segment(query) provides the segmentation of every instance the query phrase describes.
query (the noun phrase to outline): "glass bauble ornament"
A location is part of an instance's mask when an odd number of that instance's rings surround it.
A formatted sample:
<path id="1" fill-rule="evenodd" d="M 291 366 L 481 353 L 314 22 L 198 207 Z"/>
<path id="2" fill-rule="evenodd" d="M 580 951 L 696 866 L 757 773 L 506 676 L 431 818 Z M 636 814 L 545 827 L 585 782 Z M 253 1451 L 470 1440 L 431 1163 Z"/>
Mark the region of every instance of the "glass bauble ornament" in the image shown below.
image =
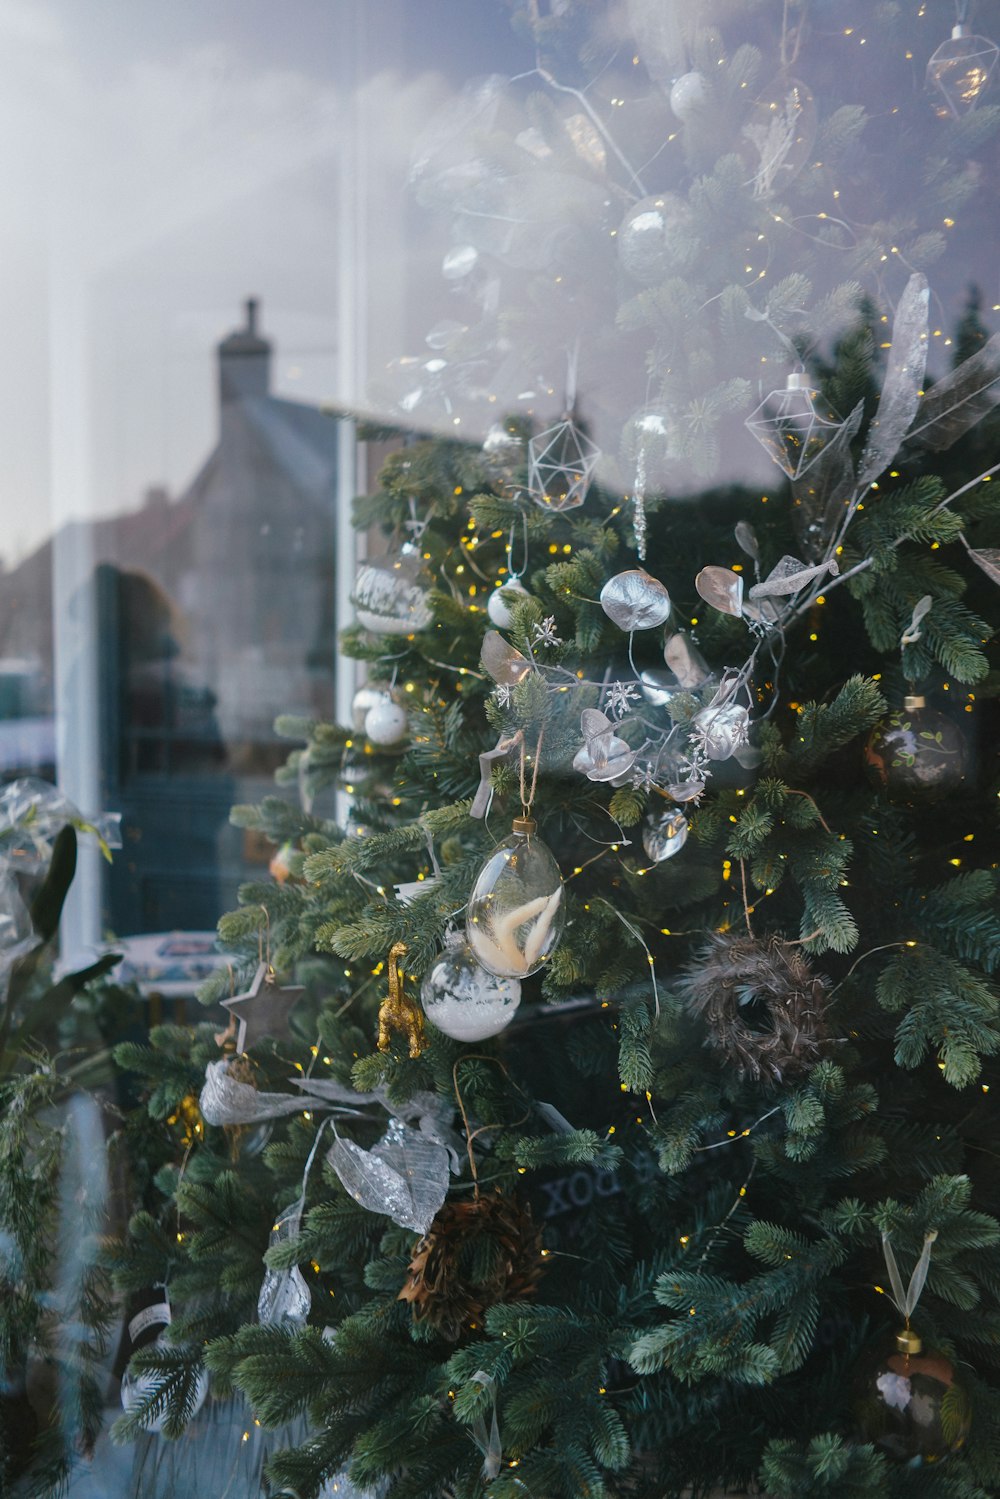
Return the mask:
<path id="1" fill-rule="evenodd" d="M 755 197 L 766 198 L 784 191 L 807 163 L 818 129 L 818 113 L 813 95 L 806 85 L 784 75 L 778 75 L 754 104 L 750 118 L 743 128 L 744 154 L 752 170 L 751 185 Z"/>
<path id="2" fill-rule="evenodd" d="M 509 628 L 513 623 L 512 605 L 531 597 L 518 578 L 511 578 L 489 596 L 487 604 L 487 613 L 492 623 L 503 629 Z"/>
<path id="3" fill-rule="evenodd" d="M 896 802 L 931 802 L 941 799 L 957 789 L 968 773 L 970 756 L 967 742 L 961 730 L 942 713 L 927 706 L 923 696 L 906 696 L 902 711 L 894 712 L 874 729 L 865 746 L 864 759 L 870 778 Z"/>
<path id="4" fill-rule="evenodd" d="M 677 272 L 685 266 L 692 252 L 691 230 L 692 214 L 689 205 L 676 194 L 664 192 L 642 200 L 629 211 L 619 228 L 616 237 L 620 262 L 627 274 L 643 285 L 652 285 Z"/>
<path id="5" fill-rule="evenodd" d="M 794 479 L 801 477 L 818 457 L 841 426 L 840 418 L 827 401 L 819 397 L 819 392 L 803 371 L 788 374 L 785 389 L 770 392 L 746 420 L 747 428 L 784 472 Z"/>
<path id="6" fill-rule="evenodd" d="M 942 118 L 959 118 L 975 108 L 991 85 L 1000 55 L 1000 48 L 989 38 L 972 34 L 966 25 L 955 25 L 950 37 L 939 45 L 927 64 L 926 80 L 933 97 L 936 113 Z"/>
<path id="7" fill-rule="evenodd" d="M 446 935 L 446 948 L 425 975 L 421 988 L 421 1002 L 427 1018 L 446 1035 L 461 1042 L 477 1042 L 495 1036 L 509 1024 L 520 1002 L 521 988 L 518 979 L 497 976 L 482 967 L 469 944 L 457 931 Z"/>
<path id="8" fill-rule="evenodd" d="M 569 417 L 541 432 L 531 439 L 528 446 L 529 473 L 528 490 L 535 503 L 543 510 L 562 512 L 579 507 L 584 503 L 601 451 Z"/>
<path id="9" fill-rule="evenodd" d="M 381 746 L 393 746 L 399 744 L 408 736 L 408 721 L 405 709 L 393 699 L 389 693 L 383 693 L 376 704 L 368 711 L 365 720 L 365 734 L 372 743 Z"/>
<path id="10" fill-rule="evenodd" d="M 535 820 L 527 816 L 514 819 L 512 834 L 487 857 L 474 882 L 467 909 L 466 938 L 477 960 L 491 973 L 500 977 L 523 978 L 537 971 L 550 958 L 562 935 L 565 919 L 564 892 L 559 868 L 547 845 L 537 837 Z"/>
<path id="11" fill-rule="evenodd" d="M 644 820 L 642 835 L 642 844 L 647 857 L 654 863 L 660 863 L 672 857 L 681 850 L 688 836 L 689 826 L 686 816 L 680 809 L 674 808 L 661 814 L 649 813 Z"/>
<path id="12" fill-rule="evenodd" d="M 354 731 L 359 734 L 364 732 L 365 722 L 368 711 L 379 702 L 384 694 L 382 690 L 377 687 L 366 685 L 359 688 L 355 693 L 352 700 L 351 720 Z"/>
<path id="13" fill-rule="evenodd" d="M 397 554 L 390 554 L 363 564 L 358 572 L 353 599 L 358 625 L 372 632 L 393 635 L 406 635 L 420 631 L 430 625 L 432 614 L 426 594 L 431 582 L 425 572 L 419 550 L 410 543 L 405 543 Z"/>
<path id="14" fill-rule="evenodd" d="M 129 1366 L 122 1377 L 120 1392 L 121 1404 L 125 1412 L 130 1412 L 153 1392 L 161 1378 L 151 1373 L 133 1374 Z M 188 1420 L 192 1419 L 204 1404 L 208 1392 L 209 1376 L 203 1365 L 198 1372 L 193 1402 L 188 1414 Z M 165 1410 L 142 1421 L 142 1430 L 159 1434 L 163 1429 L 166 1414 Z M 158 1337 L 152 1347 L 170 1349 L 172 1345 Z"/>
<path id="15" fill-rule="evenodd" d="M 860 1362 L 855 1382 L 854 1411 L 863 1439 L 902 1464 L 916 1468 L 939 1461 L 963 1447 L 971 1425 L 970 1400 L 950 1360 L 937 1350 L 924 1349 L 920 1338 L 909 1328 L 875 1344 Z"/>
<path id="16" fill-rule="evenodd" d="M 669 94 L 670 107 L 679 120 L 686 122 L 706 106 L 708 99 L 708 90 L 706 80 L 702 73 L 695 70 L 682 75 L 674 81 Z"/>

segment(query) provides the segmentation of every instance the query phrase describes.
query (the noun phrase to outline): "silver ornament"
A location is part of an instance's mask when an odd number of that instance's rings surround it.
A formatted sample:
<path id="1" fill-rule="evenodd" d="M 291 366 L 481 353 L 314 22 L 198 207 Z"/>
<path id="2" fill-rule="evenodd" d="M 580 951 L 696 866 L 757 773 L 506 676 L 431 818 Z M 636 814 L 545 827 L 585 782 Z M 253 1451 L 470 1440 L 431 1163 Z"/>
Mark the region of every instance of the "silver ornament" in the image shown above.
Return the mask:
<path id="1" fill-rule="evenodd" d="M 451 281 L 458 281 L 470 274 L 477 266 L 479 259 L 479 254 L 475 247 L 467 244 L 462 244 L 454 247 L 447 252 L 442 263 L 442 273 L 445 279 Z"/>
<path id="2" fill-rule="evenodd" d="M 350 1139 L 337 1138 L 327 1154 L 327 1161 L 351 1196 L 369 1211 L 389 1216 L 396 1224 L 426 1234 L 446 1196 L 449 1176 L 449 1153 L 446 1146 L 393 1118 L 381 1140 L 368 1152 Z"/>
<path id="3" fill-rule="evenodd" d="M 358 572 L 353 600 L 358 624 L 371 632 L 393 635 L 407 635 L 421 630 L 431 623 L 432 614 L 427 598 L 428 579 L 425 575 L 420 554 L 416 547 L 407 542 L 397 554 L 392 554 L 364 563 Z"/>
<path id="4" fill-rule="evenodd" d="M 680 120 L 686 122 L 704 108 L 708 101 L 708 88 L 704 75 L 696 70 L 682 75 L 674 81 L 670 91 L 669 100 L 672 111 Z"/>
<path id="5" fill-rule="evenodd" d="M 736 749 L 747 743 L 749 734 L 749 714 L 746 708 L 738 704 L 727 704 L 716 707 L 708 707 L 699 712 L 692 721 L 693 737 L 710 761 L 720 761 L 730 758 Z"/>
<path id="6" fill-rule="evenodd" d="M 727 568 L 711 565 L 702 569 L 695 579 L 696 590 L 701 598 L 712 607 L 720 612 L 739 618 L 742 613 L 744 584 L 742 575 Z"/>
<path id="7" fill-rule="evenodd" d="M 512 605 L 531 597 L 518 578 L 511 578 L 490 595 L 487 604 L 487 612 L 491 621 L 500 628 L 509 628 L 513 623 Z"/>
<path id="8" fill-rule="evenodd" d="M 673 672 L 661 669 L 651 668 L 643 670 L 640 674 L 640 685 L 643 696 L 647 702 L 656 707 L 667 707 L 671 700 L 681 689 Z"/>
<path id="9" fill-rule="evenodd" d="M 279 1325 L 290 1331 L 298 1331 L 306 1325 L 311 1307 L 311 1292 L 299 1268 L 295 1265 L 282 1269 L 266 1268 L 258 1299 L 258 1321 L 263 1325 Z M 301 1199 L 278 1215 L 270 1235 L 269 1247 L 298 1239 L 301 1229 L 303 1203 Z"/>
<path id="10" fill-rule="evenodd" d="M 618 255 L 623 268 L 632 278 L 644 285 L 652 285 L 683 268 L 695 250 L 691 235 L 692 212 L 689 205 L 676 194 L 665 192 L 642 200 L 628 212 L 617 233 Z"/>
<path id="11" fill-rule="evenodd" d="M 408 721 L 405 709 L 400 705 L 387 693 L 382 693 L 379 702 L 370 709 L 365 718 L 365 734 L 372 743 L 382 746 L 391 746 L 399 744 L 408 734 Z"/>
<path id="12" fill-rule="evenodd" d="M 689 826 L 686 816 L 677 807 L 661 814 L 649 813 L 643 822 L 642 843 L 647 857 L 654 863 L 664 862 L 680 851 L 687 839 Z"/>
<path id="13" fill-rule="evenodd" d="M 619 783 L 627 777 L 637 757 L 627 742 L 615 735 L 614 725 L 603 712 L 593 709 L 584 709 L 581 716 L 581 724 L 585 739 L 584 745 L 574 757 L 573 768 L 593 781 Z"/>
<path id="14" fill-rule="evenodd" d="M 421 988 L 421 1002 L 427 1018 L 444 1034 L 458 1041 L 475 1043 L 495 1036 L 510 1023 L 521 999 L 521 986 L 518 979 L 494 975 L 481 966 L 468 943 L 457 932 L 446 936 L 446 948 L 425 975 Z"/>
<path id="15" fill-rule="evenodd" d="M 601 451 L 571 419 L 567 418 L 539 433 L 530 440 L 528 447 L 529 469 L 528 490 L 535 503 L 542 509 L 557 513 L 576 508 L 584 503 Z"/>
<path id="16" fill-rule="evenodd" d="M 654 628 L 664 623 L 670 615 L 671 605 L 669 594 L 663 584 L 642 569 L 633 569 L 614 576 L 603 586 L 600 595 L 600 604 L 606 615 L 624 631 Z"/>

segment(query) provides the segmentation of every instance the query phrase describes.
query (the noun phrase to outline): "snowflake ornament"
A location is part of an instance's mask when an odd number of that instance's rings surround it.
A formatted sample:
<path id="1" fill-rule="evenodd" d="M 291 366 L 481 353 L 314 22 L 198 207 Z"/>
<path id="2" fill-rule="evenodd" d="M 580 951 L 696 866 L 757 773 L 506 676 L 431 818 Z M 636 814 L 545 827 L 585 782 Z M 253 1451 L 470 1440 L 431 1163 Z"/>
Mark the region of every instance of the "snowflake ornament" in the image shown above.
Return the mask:
<path id="1" fill-rule="evenodd" d="M 621 681 L 616 681 L 609 687 L 606 702 L 606 710 L 620 719 L 626 716 L 630 710 L 631 703 L 638 700 L 639 693 L 633 684 Z"/>
<path id="2" fill-rule="evenodd" d="M 548 616 L 539 623 L 533 624 L 533 641 L 534 645 L 557 646 L 563 642 L 556 632 L 554 616 Z"/>

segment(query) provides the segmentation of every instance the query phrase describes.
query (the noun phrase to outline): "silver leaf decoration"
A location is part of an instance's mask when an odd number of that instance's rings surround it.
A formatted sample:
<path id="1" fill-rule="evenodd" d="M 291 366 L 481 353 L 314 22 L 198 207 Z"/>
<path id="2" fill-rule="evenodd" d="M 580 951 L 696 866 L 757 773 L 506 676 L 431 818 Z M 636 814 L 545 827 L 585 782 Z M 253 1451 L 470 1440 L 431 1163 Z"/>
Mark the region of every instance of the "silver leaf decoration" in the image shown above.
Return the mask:
<path id="1" fill-rule="evenodd" d="M 669 595 L 663 584 L 642 569 L 634 569 L 615 575 L 604 584 L 599 597 L 602 609 L 613 622 L 625 631 L 654 628 L 664 623 L 671 613 L 671 603 Z"/>
<path id="2" fill-rule="evenodd" d="M 795 557 L 785 555 L 779 560 L 766 579 L 752 586 L 749 592 L 750 598 L 754 600 L 771 597 L 790 596 L 798 593 L 809 583 L 826 574 L 840 572 L 835 558 L 810 567 Z"/>
<path id="3" fill-rule="evenodd" d="M 759 561 L 759 547 L 754 529 L 748 522 L 741 520 L 735 527 L 735 538 L 742 551 L 754 561 Z"/>
<path id="4" fill-rule="evenodd" d="M 844 516 L 846 505 L 854 491 L 857 482 L 850 444 L 857 432 L 864 412 L 864 402 L 860 401 L 803 476 L 793 482 L 793 521 L 799 541 L 810 557 L 817 560 L 824 556 Z"/>
<path id="5" fill-rule="evenodd" d="M 982 349 L 940 379 L 923 397 L 918 408 L 918 423 L 909 434 L 908 438 L 933 451 L 945 450 L 1000 403 L 1000 333 L 993 335 Z"/>
<path id="6" fill-rule="evenodd" d="M 508 737 L 502 736 L 494 748 L 479 754 L 480 782 L 468 815 L 479 820 L 486 816 L 492 795 L 492 782 L 491 777 L 493 765 L 509 756 L 511 751 L 515 746 L 515 742 Z"/>
<path id="7" fill-rule="evenodd" d="M 496 631 L 490 630 L 485 634 L 481 651 L 481 665 L 498 685 L 515 686 L 531 669 L 529 661 Z"/>
<path id="8" fill-rule="evenodd" d="M 705 791 L 705 782 L 700 780 L 691 780 L 667 784 L 664 789 L 673 800 L 679 803 L 684 803 L 697 800 Z"/>
<path id="9" fill-rule="evenodd" d="M 688 636 L 679 632 L 668 636 L 664 649 L 664 658 L 667 665 L 674 674 L 680 687 L 689 690 L 697 689 L 708 679 L 710 672 L 706 662 Z"/>
<path id="10" fill-rule="evenodd" d="M 327 1154 L 327 1160 L 351 1196 L 369 1211 L 387 1215 L 400 1226 L 425 1234 L 445 1199 L 449 1174 L 449 1157 L 446 1147 L 410 1128 L 399 1120 L 393 1120 L 382 1139 L 368 1152 L 351 1140 L 337 1138 Z"/>
<path id="11" fill-rule="evenodd" d="M 267 1268 L 258 1298 L 258 1318 L 261 1324 L 276 1324 L 297 1328 L 305 1327 L 311 1307 L 311 1293 L 298 1267 L 285 1269 Z M 296 1239 L 300 1232 L 303 1204 L 300 1199 L 279 1215 L 270 1235 L 270 1246 Z"/>
<path id="12" fill-rule="evenodd" d="M 921 623 L 930 611 L 933 603 L 932 595 L 925 595 L 915 605 L 910 623 L 901 637 L 900 645 L 904 646 L 918 642 L 922 638 Z"/>
<path id="13" fill-rule="evenodd" d="M 584 746 L 574 757 L 573 768 L 593 781 L 614 782 L 627 776 L 636 758 L 635 753 L 625 741 L 615 735 L 613 723 L 601 711 L 594 709 L 585 709 L 580 717 L 585 740 Z"/>
<path id="14" fill-rule="evenodd" d="M 250 1084 L 238 1080 L 230 1074 L 228 1060 L 208 1063 L 199 1102 L 200 1112 L 207 1123 L 216 1126 L 251 1124 L 302 1111 L 308 1102 L 300 1095 L 260 1092 Z"/>
<path id="15" fill-rule="evenodd" d="M 963 535 L 961 538 L 969 556 L 994 583 L 1000 584 L 1000 549 L 973 549 Z"/>
<path id="16" fill-rule="evenodd" d="M 892 461 L 913 421 L 923 386 L 928 350 L 929 287 L 925 277 L 918 272 L 911 275 L 897 306 L 893 324 L 892 342 L 879 404 L 870 429 L 858 476 L 858 483 L 867 484 L 876 478 Z"/>
<path id="17" fill-rule="evenodd" d="M 717 566 L 709 566 L 702 569 L 695 579 L 695 587 L 700 597 L 712 607 L 721 612 L 738 618 L 742 615 L 744 586 L 742 576 L 729 569 Z"/>

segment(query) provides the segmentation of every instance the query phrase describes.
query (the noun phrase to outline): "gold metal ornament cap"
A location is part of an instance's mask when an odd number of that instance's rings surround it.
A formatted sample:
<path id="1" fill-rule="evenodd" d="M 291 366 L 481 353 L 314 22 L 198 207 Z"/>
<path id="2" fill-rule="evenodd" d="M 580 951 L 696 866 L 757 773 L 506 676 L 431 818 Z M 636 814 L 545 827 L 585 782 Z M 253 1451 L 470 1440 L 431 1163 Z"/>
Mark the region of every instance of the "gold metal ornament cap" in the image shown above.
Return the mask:
<path id="1" fill-rule="evenodd" d="M 915 1356 L 921 1353 L 923 1347 L 922 1340 L 918 1334 L 910 1328 L 906 1328 L 897 1333 L 896 1340 L 897 1349 L 900 1354 Z"/>
<path id="2" fill-rule="evenodd" d="M 911 694 L 905 696 L 903 704 L 905 711 L 910 712 L 923 708 L 926 704 L 925 696 L 920 695 Z"/>
<path id="3" fill-rule="evenodd" d="M 513 818 L 512 829 L 515 834 L 527 836 L 533 835 L 537 830 L 537 823 L 535 819 L 530 816 L 520 816 Z"/>

